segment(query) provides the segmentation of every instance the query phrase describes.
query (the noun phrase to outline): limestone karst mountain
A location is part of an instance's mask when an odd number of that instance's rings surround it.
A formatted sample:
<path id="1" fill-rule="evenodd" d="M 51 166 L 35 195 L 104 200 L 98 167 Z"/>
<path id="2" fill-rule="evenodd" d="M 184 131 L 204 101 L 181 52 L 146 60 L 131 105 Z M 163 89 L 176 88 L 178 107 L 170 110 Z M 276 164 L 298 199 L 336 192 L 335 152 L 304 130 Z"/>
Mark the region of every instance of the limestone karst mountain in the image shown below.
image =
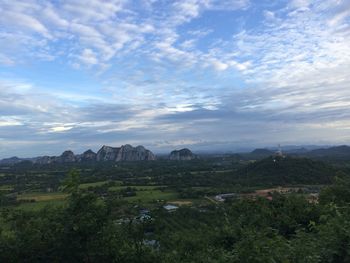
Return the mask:
<path id="1" fill-rule="evenodd" d="M 181 161 L 187 160 L 191 160 L 196 159 L 199 157 L 197 156 L 191 152 L 191 150 L 190 150 L 186 148 L 179 150 L 175 150 L 170 153 L 169 158 L 171 160 L 183 160 Z"/>
<path id="2" fill-rule="evenodd" d="M 133 147 L 127 144 L 120 147 L 116 147 L 104 146 L 97 152 L 97 161 L 117 161 L 115 162 L 122 161 L 139 161 L 146 160 L 144 161 L 154 160 L 156 159 L 154 154 L 149 150 L 146 149 L 142 146 Z"/>
<path id="3" fill-rule="evenodd" d="M 113 161 L 117 162 L 124 161 L 150 161 L 156 159 L 155 155 L 149 150 L 141 146 L 134 147 L 127 144 L 120 147 L 116 147 L 104 146 L 96 153 L 90 149 L 81 154 L 76 155 L 70 150 L 65 151 L 59 156 L 43 156 L 32 158 L 22 158 L 14 157 L 1 160 L 0 164 L 5 165 L 12 165 L 24 161 L 31 161 L 32 163 L 39 164 L 64 163 L 86 162 Z"/>

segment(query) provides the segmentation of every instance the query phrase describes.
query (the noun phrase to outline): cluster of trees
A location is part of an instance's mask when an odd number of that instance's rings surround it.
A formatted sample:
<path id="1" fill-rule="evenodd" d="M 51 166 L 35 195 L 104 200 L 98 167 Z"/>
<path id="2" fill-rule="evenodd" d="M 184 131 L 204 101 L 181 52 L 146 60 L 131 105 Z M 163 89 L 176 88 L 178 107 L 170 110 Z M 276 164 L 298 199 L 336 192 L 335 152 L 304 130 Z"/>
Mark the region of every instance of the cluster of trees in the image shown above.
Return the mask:
<path id="1" fill-rule="evenodd" d="M 293 157 L 270 157 L 248 165 L 238 170 L 237 175 L 235 180 L 243 185 L 265 185 L 263 186 L 272 185 L 310 184 L 330 184 L 337 171 L 334 167 L 326 163 L 305 158 Z"/>
<path id="2" fill-rule="evenodd" d="M 70 194 L 65 206 L 59 207 L 48 207 L 38 212 L 2 208 L 0 220 L 0 262 L 151 262 L 186 262 L 206 262 L 210 263 L 243 262 L 350 262 L 350 177 L 344 174 L 338 174 L 334 183 L 321 192 L 319 203 L 309 203 L 304 197 L 295 195 L 285 196 L 274 194 L 272 202 L 264 199 L 250 200 L 236 200 L 220 205 L 214 205 L 203 208 L 181 208 L 171 214 L 160 209 L 153 211 L 151 220 L 131 220 L 124 223 L 117 222 L 115 213 L 119 204 L 111 199 L 102 200 L 93 194 L 79 189 L 80 177 L 78 171 L 72 171 L 64 183 L 64 190 Z M 151 239 L 156 242 L 147 242 Z"/>

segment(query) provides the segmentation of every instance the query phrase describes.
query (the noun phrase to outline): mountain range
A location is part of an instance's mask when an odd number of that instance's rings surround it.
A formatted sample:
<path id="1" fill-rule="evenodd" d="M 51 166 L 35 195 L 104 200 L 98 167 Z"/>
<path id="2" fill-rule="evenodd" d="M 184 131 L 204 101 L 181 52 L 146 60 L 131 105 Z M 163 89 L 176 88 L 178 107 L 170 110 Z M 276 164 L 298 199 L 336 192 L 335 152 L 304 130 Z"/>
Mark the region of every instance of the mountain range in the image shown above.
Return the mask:
<path id="1" fill-rule="evenodd" d="M 13 165 L 19 163 L 23 161 L 29 161 L 36 164 L 68 163 L 96 162 L 102 162 L 111 161 L 115 162 L 128 161 L 149 161 L 156 160 L 156 156 L 152 152 L 141 145 L 136 147 L 127 144 L 119 147 L 113 147 L 104 145 L 95 153 L 90 149 L 81 154 L 75 154 L 70 150 L 65 151 L 59 156 L 43 156 L 31 158 L 23 158 L 13 157 L 0 160 L 0 165 Z M 185 148 L 180 150 L 175 150 L 171 152 L 167 159 L 172 160 L 192 160 L 198 158 L 197 156 L 192 153 L 189 149 Z"/>
<path id="2" fill-rule="evenodd" d="M 350 160 L 350 146 L 344 145 L 339 145 L 341 146 L 336 146 L 324 148 L 312 149 L 310 150 L 303 147 L 285 150 L 283 152 L 284 155 L 305 157 L 315 159 L 343 160 Z M 240 154 L 243 159 L 262 159 L 272 155 L 276 155 L 276 150 L 265 148 L 260 148 L 252 151 L 248 153 Z"/>
<path id="3" fill-rule="evenodd" d="M 88 150 L 81 154 L 75 154 L 69 150 L 65 151 L 59 156 L 43 156 L 31 158 L 25 158 L 13 157 L 0 160 L 0 165 L 13 165 L 25 161 L 29 161 L 36 164 L 67 163 L 95 162 L 110 161 L 118 162 L 123 161 L 149 161 L 156 160 L 156 156 L 149 150 L 142 146 L 134 147 L 128 144 L 119 147 L 103 146 L 96 153 L 91 150 Z M 283 151 L 283 155 L 305 157 L 313 159 L 328 160 L 350 160 L 350 146 L 344 145 L 325 148 L 309 149 L 303 147 L 290 149 Z M 250 160 L 251 159 L 259 160 L 276 154 L 276 150 L 267 148 L 259 148 L 247 153 L 234 154 L 237 158 Z M 192 153 L 190 149 L 186 148 L 172 151 L 165 159 L 172 160 L 185 161 L 197 159 L 200 157 Z"/>
<path id="4" fill-rule="evenodd" d="M 1 160 L 0 164 L 12 165 L 18 163 L 22 161 L 30 161 L 37 164 L 65 163 L 86 162 L 113 161 L 117 162 L 122 161 L 148 161 L 156 159 L 155 155 L 149 150 L 141 146 L 134 147 L 128 144 L 117 147 L 113 147 L 104 145 L 97 153 L 94 152 L 90 149 L 81 154 L 75 155 L 72 151 L 68 150 L 63 152 L 60 156 L 43 156 L 31 158 L 23 158 L 13 157 Z"/>

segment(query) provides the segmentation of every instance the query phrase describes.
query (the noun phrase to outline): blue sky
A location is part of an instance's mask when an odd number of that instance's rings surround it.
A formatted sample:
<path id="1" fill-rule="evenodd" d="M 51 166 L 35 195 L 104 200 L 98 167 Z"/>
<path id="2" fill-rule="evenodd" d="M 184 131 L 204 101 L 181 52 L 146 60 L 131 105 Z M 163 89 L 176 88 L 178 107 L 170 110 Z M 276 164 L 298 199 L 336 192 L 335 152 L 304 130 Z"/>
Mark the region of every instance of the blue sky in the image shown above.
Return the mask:
<path id="1" fill-rule="evenodd" d="M 295 144 L 345 144 L 350 142 L 350 0 L 292 0 L 288 1 L 240 0 L 104 0 L 50 0 L 0 0 L 0 157 L 17 156 L 54 155 L 68 149 L 78 153 L 90 148 L 97 150 L 103 144 L 116 146 L 127 143 L 144 145 L 155 152 L 165 152 L 175 148 L 188 147 L 194 150 L 234 150 L 243 148 Z"/>

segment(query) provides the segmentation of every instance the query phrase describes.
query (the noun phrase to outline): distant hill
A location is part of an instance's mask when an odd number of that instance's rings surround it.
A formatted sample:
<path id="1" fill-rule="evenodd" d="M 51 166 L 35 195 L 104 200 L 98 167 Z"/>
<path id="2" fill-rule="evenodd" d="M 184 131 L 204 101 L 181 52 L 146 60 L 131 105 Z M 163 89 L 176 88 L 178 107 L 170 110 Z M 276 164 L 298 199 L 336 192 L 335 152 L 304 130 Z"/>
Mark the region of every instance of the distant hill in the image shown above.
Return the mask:
<path id="1" fill-rule="evenodd" d="M 24 159 L 19 158 L 15 156 L 13 157 L 7 158 L 0 160 L 0 165 L 13 165 L 18 163 L 24 160 Z"/>
<path id="2" fill-rule="evenodd" d="M 252 155 L 263 155 L 268 156 L 274 154 L 275 152 L 271 150 L 267 149 L 263 148 L 265 149 L 257 148 L 259 149 L 256 149 L 249 153 Z"/>
<path id="3" fill-rule="evenodd" d="M 313 159 L 328 160 L 350 160 L 350 146 L 344 145 L 339 146 L 335 146 L 326 148 L 319 148 L 315 149 L 303 147 L 296 147 L 285 149 L 283 147 L 283 154 L 290 156 L 296 156 L 309 158 Z M 263 148 L 258 148 L 249 153 L 245 153 L 241 154 L 242 159 L 251 160 L 260 160 L 276 154 L 275 153 L 277 152 L 271 149 Z"/>
<path id="4" fill-rule="evenodd" d="M 189 149 L 185 148 L 180 150 L 175 150 L 171 152 L 168 158 L 170 159 L 168 160 L 181 160 L 181 161 L 197 159 L 198 157 L 194 154 Z"/>
<path id="5" fill-rule="evenodd" d="M 275 151 L 270 150 L 265 148 L 258 148 L 248 153 L 243 153 L 239 154 L 240 158 L 246 160 L 260 160 L 266 158 L 275 154 Z"/>
<path id="6" fill-rule="evenodd" d="M 284 153 L 289 154 L 293 154 L 297 155 L 295 154 L 301 155 L 299 154 L 304 154 L 310 151 L 311 150 L 306 149 L 308 148 L 300 147 L 302 148 L 298 148 L 287 150 L 285 150 Z"/>
<path id="7" fill-rule="evenodd" d="M 342 146 L 338 146 L 327 148 L 318 149 L 310 151 L 308 153 L 304 154 L 309 157 L 316 158 L 320 158 L 339 159 L 350 159 L 350 147 L 346 145 L 340 145 Z"/>
<path id="8" fill-rule="evenodd" d="M 255 149 L 254 151 L 250 152 L 250 155 L 263 156 L 269 156 L 275 154 L 275 152 L 268 149 L 264 149 L 266 148 L 262 149 Z"/>
<path id="9" fill-rule="evenodd" d="M 277 185 L 300 184 L 327 184 L 331 182 L 331 178 L 335 175 L 336 170 L 332 167 L 322 162 L 304 158 L 298 158 L 288 157 L 284 158 L 280 157 L 268 157 L 268 158 L 252 163 L 237 171 L 237 180 L 244 185 Z"/>

